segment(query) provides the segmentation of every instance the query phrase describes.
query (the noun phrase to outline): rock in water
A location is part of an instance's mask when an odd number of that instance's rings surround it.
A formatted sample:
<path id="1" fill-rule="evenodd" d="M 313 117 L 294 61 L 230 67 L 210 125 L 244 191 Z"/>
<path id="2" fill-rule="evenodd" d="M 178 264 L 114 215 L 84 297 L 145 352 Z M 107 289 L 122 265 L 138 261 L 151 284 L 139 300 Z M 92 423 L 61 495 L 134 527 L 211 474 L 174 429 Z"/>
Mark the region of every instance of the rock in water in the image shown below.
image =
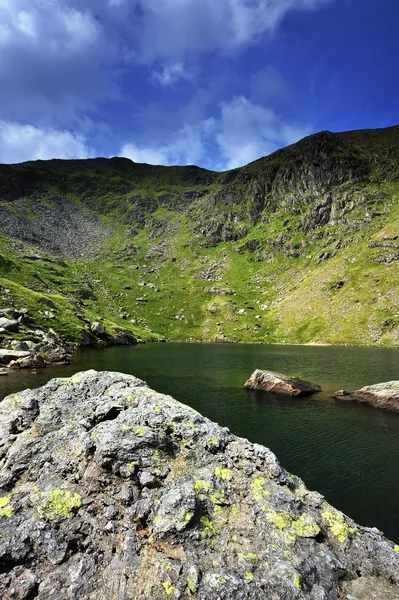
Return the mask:
<path id="1" fill-rule="evenodd" d="M 341 390 L 335 393 L 334 396 L 337 399 L 349 401 L 354 401 L 371 405 L 378 408 L 399 412 L 399 381 L 389 381 L 391 382 L 382 383 L 364 387 L 351 393 Z"/>
<path id="2" fill-rule="evenodd" d="M 399 598 L 399 550 L 377 530 L 361 527 L 328 504 L 320 494 L 307 490 L 302 481 L 283 470 L 271 450 L 238 437 L 173 399 L 155 392 L 136 377 L 117 373 L 88 371 L 66 379 L 54 379 L 42 388 L 9 396 L 0 405 L 0 506 L 1 528 L 0 561 L 0 597 L 8 600 L 15 598 L 107 600 L 164 599 L 235 600 L 297 599 L 330 600 L 354 596 L 354 591 L 368 589 L 370 599 Z"/>
<path id="3" fill-rule="evenodd" d="M 0 349 L 0 364 L 7 365 L 12 361 L 16 361 L 20 359 L 26 358 L 30 356 L 30 351 L 24 351 L 12 350 Z"/>
<path id="4" fill-rule="evenodd" d="M 321 387 L 319 385 L 306 381 L 290 377 L 286 375 L 270 371 L 255 370 L 255 371 L 247 381 L 244 387 L 247 389 L 257 390 L 282 394 L 293 396 L 301 396 L 310 395 L 321 391 Z"/>

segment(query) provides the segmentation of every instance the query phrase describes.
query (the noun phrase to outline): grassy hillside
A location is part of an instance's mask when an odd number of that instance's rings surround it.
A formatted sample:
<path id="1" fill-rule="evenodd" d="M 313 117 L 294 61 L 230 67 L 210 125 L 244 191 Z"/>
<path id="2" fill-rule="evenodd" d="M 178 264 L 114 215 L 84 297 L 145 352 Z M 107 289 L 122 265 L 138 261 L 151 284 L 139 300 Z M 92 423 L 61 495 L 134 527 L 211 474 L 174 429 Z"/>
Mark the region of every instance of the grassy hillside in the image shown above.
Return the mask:
<path id="1" fill-rule="evenodd" d="M 90 322 L 102 316 L 110 332 L 116 327 L 128 328 L 141 339 L 163 338 L 225 341 L 399 345 L 399 298 L 397 288 L 399 257 L 399 126 L 386 129 L 333 134 L 325 131 L 242 168 L 220 174 L 193 167 L 157 167 L 136 164 L 126 159 L 98 159 L 82 161 L 42 161 L 0 167 L 0 306 L 27 306 L 41 327 L 55 327 L 71 341 L 79 343 Z M 40 300 L 43 296 L 55 302 L 51 319 Z"/>

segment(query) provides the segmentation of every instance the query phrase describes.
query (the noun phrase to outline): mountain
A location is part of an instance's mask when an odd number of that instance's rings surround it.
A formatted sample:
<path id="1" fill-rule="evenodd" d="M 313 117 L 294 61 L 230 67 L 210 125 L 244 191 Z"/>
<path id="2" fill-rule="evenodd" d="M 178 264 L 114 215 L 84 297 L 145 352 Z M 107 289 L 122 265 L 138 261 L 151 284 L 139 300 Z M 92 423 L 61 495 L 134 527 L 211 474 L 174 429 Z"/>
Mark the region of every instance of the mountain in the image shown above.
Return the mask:
<path id="1" fill-rule="evenodd" d="M 137 338 L 184 340 L 391 345 L 399 345 L 399 295 L 397 285 L 399 270 L 399 126 L 342 133 L 321 132 L 239 169 L 218 173 L 194 167 L 165 167 L 136 164 L 125 158 L 30 162 L 17 165 L 0 165 L 0 307 L 25 306 L 41 328 L 53 327 L 71 342 L 80 343 L 91 322 L 102 318 L 107 329 L 128 328 Z M 53 302 L 54 310 L 45 316 L 43 297 Z"/>

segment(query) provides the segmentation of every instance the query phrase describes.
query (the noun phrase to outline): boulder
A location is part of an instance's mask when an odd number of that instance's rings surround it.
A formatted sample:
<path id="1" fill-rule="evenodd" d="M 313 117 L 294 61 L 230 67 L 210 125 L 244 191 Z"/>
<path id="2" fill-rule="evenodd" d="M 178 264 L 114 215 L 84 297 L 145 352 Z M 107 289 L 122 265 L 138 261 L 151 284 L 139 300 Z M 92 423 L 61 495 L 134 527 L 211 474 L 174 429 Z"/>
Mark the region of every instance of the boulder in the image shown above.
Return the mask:
<path id="1" fill-rule="evenodd" d="M 43 356 L 39 355 L 29 355 L 29 356 L 15 360 L 11 361 L 8 366 L 11 369 L 28 369 L 43 368 L 47 366 Z"/>
<path id="2" fill-rule="evenodd" d="M 129 332 L 121 332 L 114 335 L 109 336 L 107 340 L 109 345 L 113 346 L 114 345 L 136 345 L 138 342 L 136 338 Z"/>
<path id="3" fill-rule="evenodd" d="M 53 301 L 45 297 L 41 297 L 38 301 L 40 303 L 46 306 L 51 309 L 55 309 L 56 307 L 56 306 Z"/>
<path id="4" fill-rule="evenodd" d="M 171 398 L 154 392 L 143 381 L 126 374 L 90 371 L 76 374 L 70 379 L 54 379 L 40 389 L 22 391 L 0 402 L 0 506 L 1 528 L 0 561 L 0 597 L 5 600 L 16 598 L 95 600 L 106 598 L 133 599 L 264 600 L 334 600 L 352 597 L 388 600 L 399 597 L 399 549 L 376 529 L 362 527 L 327 503 L 321 494 L 307 490 L 301 479 L 287 473 L 269 449 L 238 437 Z"/>
<path id="5" fill-rule="evenodd" d="M 353 401 L 392 411 L 399 412 L 399 381 L 389 381 L 391 382 L 382 383 L 364 387 L 353 392 L 349 392 L 342 390 L 338 391 L 334 394 L 334 398 L 347 401 Z"/>
<path id="6" fill-rule="evenodd" d="M 7 365 L 10 361 L 17 360 L 30 356 L 30 352 L 28 351 L 23 351 L 3 349 L 0 349 L 0 364 Z"/>
<path id="7" fill-rule="evenodd" d="M 0 328 L 4 329 L 6 332 L 13 333 L 18 333 L 20 325 L 18 321 L 4 317 L 0 317 Z"/>
<path id="8" fill-rule="evenodd" d="M 44 356 L 45 363 L 50 364 L 60 364 L 65 365 L 69 364 L 70 360 L 70 352 L 66 348 L 59 346 L 53 346 L 47 350 Z"/>
<path id="9" fill-rule="evenodd" d="M 263 391 L 294 396 L 304 396 L 313 394 L 321 391 L 321 387 L 318 385 L 282 374 L 270 371 L 255 370 L 255 371 L 247 381 L 244 386 L 246 389 Z"/>
<path id="10" fill-rule="evenodd" d="M 92 323 L 90 329 L 93 334 L 97 336 L 103 336 L 105 333 L 105 328 L 104 324 L 98 321 Z"/>
<path id="11" fill-rule="evenodd" d="M 28 352 L 30 351 L 30 347 L 28 343 L 24 341 L 16 341 L 13 345 L 13 350 L 17 351 Z"/>

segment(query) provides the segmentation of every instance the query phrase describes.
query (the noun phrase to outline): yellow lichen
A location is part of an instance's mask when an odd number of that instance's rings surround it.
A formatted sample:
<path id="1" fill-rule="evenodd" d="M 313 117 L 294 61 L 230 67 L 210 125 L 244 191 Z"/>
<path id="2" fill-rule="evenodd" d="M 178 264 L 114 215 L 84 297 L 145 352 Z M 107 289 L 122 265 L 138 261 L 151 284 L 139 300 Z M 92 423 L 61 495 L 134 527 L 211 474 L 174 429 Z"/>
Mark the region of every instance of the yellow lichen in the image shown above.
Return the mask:
<path id="1" fill-rule="evenodd" d="M 0 518 L 9 518 L 13 515 L 14 511 L 14 508 L 10 503 L 12 496 L 10 493 L 9 495 L 0 497 Z"/>
<path id="2" fill-rule="evenodd" d="M 162 584 L 163 587 L 167 596 L 169 596 L 177 592 L 177 590 L 172 584 L 170 580 L 167 581 L 163 583 Z"/>
<path id="3" fill-rule="evenodd" d="M 194 486 L 195 491 L 201 492 L 202 491 L 207 491 L 210 489 L 211 485 L 209 481 L 203 480 L 196 480 Z"/>
<path id="4" fill-rule="evenodd" d="M 246 581 L 252 581 L 254 577 L 253 573 L 252 573 L 248 571 L 246 572 L 245 573 L 244 577 Z"/>
<path id="5" fill-rule="evenodd" d="M 345 542 L 348 535 L 356 533 L 354 529 L 347 524 L 345 520 L 343 515 L 339 513 L 334 513 L 330 511 L 325 511 L 321 513 L 322 517 L 328 522 L 331 533 L 341 542 Z"/>
<path id="6" fill-rule="evenodd" d="M 309 516 L 304 513 L 298 520 L 293 520 L 291 526 L 297 536 L 302 537 L 316 537 L 320 531 L 320 527 L 313 518 Z"/>
<path id="7" fill-rule="evenodd" d="M 49 520 L 53 520 L 58 517 L 68 518 L 72 516 L 72 510 L 81 506 L 81 496 L 76 492 L 73 494 L 68 490 L 57 488 L 48 493 L 41 493 L 38 489 L 34 493 L 40 503 L 37 507 L 37 512 L 41 518 L 45 518 Z"/>
<path id="8" fill-rule="evenodd" d="M 253 480 L 251 484 L 251 488 L 253 495 L 254 499 L 258 501 L 262 500 L 264 497 L 268 495 L 268 491 L 264 489 L 265 479 L 264 477 L 260 476 L 258 476 Z"/>
<path id="9" fill-rule="evenodd" d="M 254 553 L 239 553 L 238 556 L 239 558 L 246 559 L 250 560 L 254 562 L 257 558 L 257 555 Z"/>
<path id="10" fill-rule="evenodd" d="M 134 429 L 136 430 L 135 431 L 137 435 L 141 436 L 145 435 L 145 429 L 141 428 L 143 427 L 138 427 Z"/>
<path id="11" fill-rule="evenodd" d="M 302 585 L 302 578 L 300 574 L 296 574 L 294 577 L 293 582 L 294 586 L 298 589 L 300 589 Z"/>
<path id="12" fill-rule="evenodd" d="M 191 576 L 188 576 L 187 579 L 187 590 L 191 595 L 195 594 L 197 588 L 197 584 L 195 578 Z"/>
<path id="13" fill-rule="evenodd" d="M 399 552 L 399 545 L 395 545 L 394 548 L 395 551 Z"/>
<path id="14" fill-rule="evenodd" d="M 211 537 L 218 534 L 220 532 L 220 528 L 212 521 L 207 517 L 206 516 L 202 516 L 200 520 L 200 522 L 204 525 L 204 529 L 201 532 L 200 536 L 202 540 L 207 539 L 205 538 Z"/>
<path id="15" fill-rule="evenodd" d="M 227 481 L 227 480 L 231 479 L 233 473 L 231 469 L 220 467 L 216 467 L 215 472 L 215 476 L 222 479 Z"/>
<path id="16" fill-rule="evenodd" d="M 231 510 L 233 516 L 236 517 L 238 514 L 239 510 L 237 506 L 233 506 Z"/>

